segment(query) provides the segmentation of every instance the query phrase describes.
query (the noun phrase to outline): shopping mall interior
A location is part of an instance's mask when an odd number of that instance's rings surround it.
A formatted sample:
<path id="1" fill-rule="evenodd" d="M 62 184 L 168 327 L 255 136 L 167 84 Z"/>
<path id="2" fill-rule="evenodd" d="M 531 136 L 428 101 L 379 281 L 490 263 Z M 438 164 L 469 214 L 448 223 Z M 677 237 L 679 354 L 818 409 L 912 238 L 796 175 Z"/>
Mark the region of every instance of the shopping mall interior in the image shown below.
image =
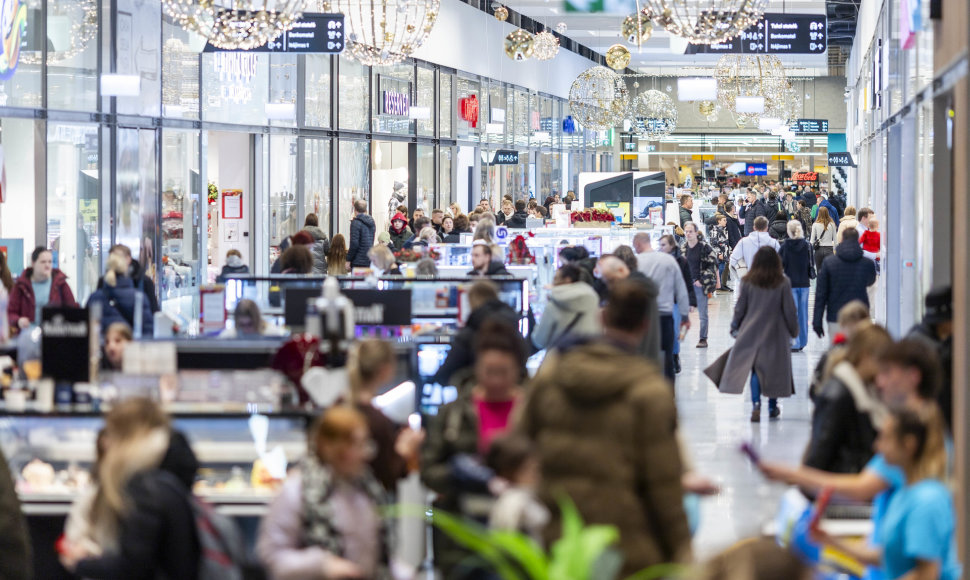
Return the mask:
<path id="1" fill-rule="evenodd" d="M 958 579 L 970 557 L 970 358 L 970 304 L 970 4 L 958 0 L 4 0 L 0 10 L 0 580 L 80 578 L 319 578 L 540 580 L 858 578 Z"/>

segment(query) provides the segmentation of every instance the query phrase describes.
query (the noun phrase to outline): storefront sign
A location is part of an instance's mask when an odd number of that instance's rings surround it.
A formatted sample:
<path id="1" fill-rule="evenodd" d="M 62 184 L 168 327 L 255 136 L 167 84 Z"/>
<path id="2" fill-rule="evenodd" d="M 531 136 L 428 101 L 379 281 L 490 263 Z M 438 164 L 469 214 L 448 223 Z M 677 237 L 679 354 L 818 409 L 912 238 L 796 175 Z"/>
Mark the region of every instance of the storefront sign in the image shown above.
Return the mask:
<path id="1" fill-rule="evenodd" d="M 369 289 L 342 289 L 341 293 L 353 302 L 355 314 L 355 324 L 369 326 L 410 326 L 412 317 L 412 291 L 408 289 L 385 289 L 381 290 Z"/>
<path id="2" fill-rule="evenodd" d="M 792 175 L 792 180 L 799 182 L 813 182 L 818 181 L 818 173 L 814 172 L 797 172 Z"/>
<path id="3" fill-rule="evenodd" d="M 235 189 L 227 189 L 222 191 L 222 219 L 243 219 L 242 198 L 243 190 Z"/>
<path id="4" fill-rule="evenodd" d="M 718 53 L 731 54 L 825 54 L 827 47 L 827 18 L 825 14 L 794 14 L 766 13 L 763 18 L 736 37 L 723 43 L 713 44 L 688 44 L 684 54 Z"/>
<path id="5" fill-rule="evenodd" d="M 564 134 L 569 135 L 575 134 L 577 130 L 576 123 L 574 119 L 570 115 L 563 119 L 562 126 L 562 130 Z"/>
<path id="6" fill-rule="evenodd" d="M 828 119 L 798 119 L 790 125 L 795 134 L 827 134 L 829 130 L 829 124 Z"/>
<path id="7" fill-rule="evenodd" d="M 478 123 L 479 113 L 479 102 L 476 95 L 474 94 L 459 100 L 459 117 L 464 120 L 470 123 L 472 128 L 476 128 Z"/>
<path id="8" fill-rule="evenodd" d="M 493 158 L 492 165 L 517 165 L 519 162 L 519 155 L 518 151 L 510 150 L 498 150 Z"/>
<path id="9" fill-rule="evenodd" d="M 767 164 L 763 163 L 747 163 L 746 166 L 746 174 L 750 176 L 767 175 Z"/>
<path id="10" fill-rule="evenodd" d="M 41 355 L 43 362 L 43 374 L 58 381 L 81 382 L 88 380 L 90 363 L 89 348 L 90 344 L 88 310 L 79 308 L 67 308 L 45 307 L 42 311 L 42 321 L 40 325 L 43 332 L 41 340 Z"/>
<path id="11" fill-rule="evenodd" d="M 0 0 L 0 32 L 2 32 L 2 53 L 0 53 L 0 80 L 10 79 L 14 74 L 18 65 L 21 47 L 26 34 L 27 18 L 27 3 L 20 0 Z"/>
<path id="12" fill-rule="evenodd" d="M 381 102 L 381 114 L 396 117 L 408 117 L 410 112 L 410 96 L 405 93 L 390 91 L 383 91 Z"/>
<path id="13" fill-rule="evenodd" d="M 856 165 L 850 153 L 848 152 L 828 152 L 828 165 L 831 167 L 855 167 Z"/>
<path id="14" fill-rule="evenodd" d="M 261 46 L 245 51 L 238 51 L 216 47 L 209 43 L 205 45 L 203 52 L 248 52 L 306 54 L 340 54 L 344 49 L 345 44 L 344 33 L 344 15 L 339 13 L 334 14 L 324 13 L 303 13 L 302 17 L 298 20 L 290 30 L 284 32 L 278 37 Z"/>

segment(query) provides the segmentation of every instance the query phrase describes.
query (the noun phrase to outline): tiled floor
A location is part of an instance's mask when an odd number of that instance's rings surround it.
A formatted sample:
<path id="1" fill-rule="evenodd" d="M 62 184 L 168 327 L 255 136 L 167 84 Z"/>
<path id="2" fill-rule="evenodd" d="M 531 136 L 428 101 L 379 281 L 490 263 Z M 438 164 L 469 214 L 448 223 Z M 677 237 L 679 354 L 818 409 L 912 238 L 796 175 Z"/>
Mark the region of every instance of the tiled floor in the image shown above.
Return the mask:
<path id="1" fill-rule="evenodd" d="M 733 310 L 733 294 L 718 294 L 710 303 L 709 349 L 695 349 L 699 324 L 696 313 L 692 315 L 692 327 L 681 349 L 682 372 L 677 378 L 676 389 L 681 428 L 690 449 L 696 470 L 718 481 L 723 489 L 720 495 L 702 500 L 700 524 L 694 539 L 695 555 L 703 559 L 741 539 L 758 534 L 762 524 L 774 516 L 780 496 L 786 490 L 783 486 L 766 482 L 737 450 L 742 441 L 750 441 L 766 459 L 795 463 L 799 461 L 809 436 L 812 405 L 807 396 L 810 375 L 821 354 L 827 346 L 828 337 L 819 340 L 811 331 L 808 347 L 802 353 L 792 353 L 796 396 L 781 401 L 782 417 L 776 421 L 763 420 L 760 424 L 750 423 L 750 393 L 746 390 L 742 396 L 721 394 L 701 371 L 734 343 L 728 332 Z"/>

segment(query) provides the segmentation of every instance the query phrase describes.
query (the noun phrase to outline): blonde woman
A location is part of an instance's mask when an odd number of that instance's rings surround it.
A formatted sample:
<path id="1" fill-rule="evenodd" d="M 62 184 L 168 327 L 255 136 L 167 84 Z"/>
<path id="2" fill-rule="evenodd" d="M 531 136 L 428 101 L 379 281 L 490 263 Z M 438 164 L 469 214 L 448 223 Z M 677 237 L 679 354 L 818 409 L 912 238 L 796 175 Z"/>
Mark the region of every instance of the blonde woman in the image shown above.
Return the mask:
<path id="1" fill-rule="evenodd" d="M 853 206 L 847 206 L 844 215 L 840 221 L 837 229 L 836 240 L 836 245 L 841 244 L 844 236 L 844 232 L 849 229 L 857 229 L 859 223 L 857 217 L 857 209 Z"/>
<path id="2" fill-rule="evenodd" d="M 815 263 L 816 271 L 820 271 L 823 260 L 833 254 L 835 244 L 837 229 L 834 222 L 830 216 L 827 208 L 823 207 L 819 207 L 815 223 L 812 226 L 810 242 L 814 251 Z"/>

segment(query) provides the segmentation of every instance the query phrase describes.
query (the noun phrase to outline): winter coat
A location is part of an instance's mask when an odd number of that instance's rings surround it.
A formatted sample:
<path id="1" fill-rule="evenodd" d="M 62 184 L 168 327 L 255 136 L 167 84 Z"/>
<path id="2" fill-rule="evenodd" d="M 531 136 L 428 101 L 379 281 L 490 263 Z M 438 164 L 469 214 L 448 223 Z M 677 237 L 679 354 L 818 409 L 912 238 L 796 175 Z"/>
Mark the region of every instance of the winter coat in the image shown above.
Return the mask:
<path id="1" fill-rule="evenodd" d="M 876 427 L 882 412 L 882 406 L 873 390 L 866 385 L 850 363 L 843 361 L 834 367 L 831 375 L 817 394 L 812 419 L 812 433 L 803 460 L 804 465 L 829 472 L 853 474 L 861 472 L 873 455 L 873 444 L 877 433 Z"/>
<path id="2" fill-rule="evenodd" d="M 750 269 L 757 251 L 764 246 L 769 246 L 773 248 L 777 251 L 780 249 L 778 242 L 765 232 L 754 232 L 741 240 L 731 253 L 730 262 L 731 269 L 734 269 L 738 267 L 741 260 L 744 260 L 746 267 Z"/>
<path id="3" fill-rule="evenodd" d="M 114 287 L 107 284 L 102 288 L 95 291 L 90 297 L 87 305 L 97 304 L 101 306 L 102 317 L 101 322 L 102 332 L 106 332 L 108 327 L 113 323 L 122 322 L 134 329 L 135 310 L 138 302 L 137 296 L 141 295 L 142 325 L 143 336 L 149 337 L 153 335 L 153 316 L 147 299 L 144 294 L 134 288 L 133 282 L 129 277 L 119 276 Z"/>
<path id="4" fill-rule="evenodd" d="M 31 278 L 33 272 L 32 268 L 27 268 L 15 281 L 14 286 L 10 292 L 9 301 L 7 308 L 8 322 L 14 329 L 18 328 L 18 320 L 23 317 L 35 323 L 35 317 L 36 303 Z M 51 274 L 52 279 L 48 306 L 57 307 L 79 307 L 67 282 L 67 276 L 56 267 Z"/>
<path id="5" fill-rule="evenodd" d="M 838 227 L 840 223 L 840 219 L 841 215 L 835 207 L 826 199 L 820 202 L 817 206 L 827 208 L 830 216 L 835 223 L 836 227 Z"/>
<path id="6" fill-rule="evenodd" d="M 403 248 L 405 243 L 412 238 L 413 234 L 411 227 L 409 227 L 406 217 L 402 213 L 398 212 L 391 217 L 391 225 L 388 230 L 391 239 L 392 249 L 394 251 L 399 251 Z M 397 233 L 393 228 L 393 222 L 396 220 L 400 220 L 405 224 L 402 230 Z"/>
<path id="7" fill-rule="evenodd" d="M 767 199 L 769 200 L 765 200 L 765 205 L 766 217 L 771 223 L 775 220 L 778 213 L 781 209 L 781 204 L 777 199 L 773 200 Z"/>
<path id="8" fill-rule="evenodd" d="M 783 241 L 788 239 L 787 226 L 787 220 L 778 220 L 776 219 L 770 223 L 768 232 L 771 237 L 779 241 Z"/>
<path id="9" fill-rule="evenodd" d="M 495 215 L 496 219 L 496 225 L 505 225 L 509 227 L 506 222 L 510 219 L 515 215 L 514 210 L 512 215 L 506 216 L 502 211 L 498 211 Z"/>
<path id="10" fill-rule="evenodd" d="M 752 372 L 757 373 L 763 396 L 770 398 L 788 397 L 794 394 L 790 339 L 797 337 L 799 330 L 796 307 L 793 297 L 791 283 L 786 277 L 783 282 L 774 288 L 762 288 L 749 283 L 741 284 L 731 326 L 732 332 L 736 332 L 734 345 L 704 371 L 722 393 L 739 394 L 743 392 L 747 377 Z"/>
<path id="11" fill-rule="evenodd" d="M 810 236 L 813 228 L 813 222 L 811 214 L 811 209 L 808 207 L 802 207 L 796 209 L 795 215 L 802 225 L 803 233 L 806 237 Z"/>
<path id="12" fill-rule="evenodd" d="M 515 212 L 512 216 L 505 221 L 504 225 L 509 228 L 514 229 L 523 229 L 527 227 L 526 222 L 528 218 L 528 212 L 524 210 Z"/>
<path id="13" fill-rule="evenodd" d="M 715 291 L 717 286 L 717 253 L 709 244 L 702 240 L 698 241 L 701 246 L 700 277 L 699 279 L 705 294 L 709 294 Z M 688 293 L 692 294 L 695 287 L 693 277 L 690 271 L 689 264 L 686 256 L 689 247 L 686 241 L 681 247 L 681 254 L 688 267 L 687 269 L 688 277 L 685 281 L 688 285 Z"/>
<path id="14" fill-rule="evenodd" d="M 248 266 L 244 264 L 234 267 L 227 264 L 223 266 L 221 273 L 217 276 L 216 281 L 219 284 L 223 284 L 230 275 L 249 274 L 249 270 Z"/>
<path id="15" fill-rule="evenodd" d="M 458 333 L 452 343 L 451 348 L 444 362 L 433 377 L 433 381 L 443 385 L 454 385 L 459 382 L 451 380 L 458 372 L 472 367 L 475 361 L 474 344 L 475 336 L 488 320 L 495 320 L 517 328 L 520 320 L 520 315 L 508 305 L 500 300 L 488 301 L 471 312 L 465 325 Z"/>
<path id="16" fill-rule="evenodd" d="M 466 275 L 471 277 L 480 276 L 486 277 L 501 276 L 510 276 L 510 274 L 503 263 L 499 261 L 492 260 L 484 274 L 480 274 L 477 270 L 470 270 Z"/>
<path id="17" fill-rule="evenodd" d="M 746 208 L 742 217 L 744 218 L 744 235 L 746 236 L 750 234 L 754 231 L 754 222 L 757 217 L 764 217 L 768 218 L 767 209 L 765 203 L 762 199 L 758 198 L 754 203 Z"/>
<path id="18" fill-rule="evenodd" d="M 867 287 L 876 282 L 875 262 L 864 257 L 862 248 L 856 242 L 845 242 L 837 246 L 836 254 L 826 258 L 819 273 L 816 286 L 813 328 L 816 332 L 823 331 L 823 313 L 828 322 L 833 323 L 837 322 L 838 313 L 841 308 L 853 300 L 859 300 L 869 307 Z"/>
<path id="19" fill-rule="evenodd" d="M 367 254 L 373 246 L 376 235 L 376 224 L 371 216 L 364 214 L 358 214 L 351 222 L 350 236 L 347 257 L 347 261 L 351 263 L 351 267 L 368 267 L 370 264 L 370 259 Z"/>
<path id="20" fill-rule="evenodd" d="M 0 577 L 4 580 L 28 580 L 33 578 L 30 535 L 15 488 L 14 481 L 7 459 L 0 448 Z"/>
<path id="21" fill-rule="evenodd" d="M 729 257 L 731 249 L 732 249 L 729 243 L 729 235 L 726 227 L 725 227 L 715 225 L 710 228 L 710 244 L 717 254 L 721 256 L 720 261 L 726 261 Z"/>
<path id="22" fill-rule="evenodd" d="M 200 558 L 200 548 L 197 536 L 193 511 L 190 504 L 191 490 L 198 467 L 198 462 L 186 438 L 179 432 L 173 431 L 170 436 L 168 446 L 158 467 L 140 470 L 129 480 L 125 492 L 131 507 L 119 525 L 119 550 L 99 557 L 80 561 L 75 572 L 82 578 L 128 578 L 134 580 L 147 580 L 158 578 L 196 580 Z"/>
<path id="23" fill-rule="evenodd" d="M 132 281 L 135 288 L 143 293 L 148 300 L 152 314 L 160 310 L 155 284 L 152 279 L 146 275 L 140 263 L 136 260 L 132 259 L 128 269 L 128 276 Z M 104 284 L 103 276 L 98 280 L 97 289 L 103 288 Z"/>
<path id="24" fill-rule="evenodd" d="M 327 254 L 329 250 L 330 244 L 329 238 L 323 230 L 315 226 L 308 226 L 303 229 L 313 237 L 314 241 L 314 245 L 309 248 L 314 259 L 313 274 L 322 275 L 327 273 Z"/>
<path id="25" fill-rule="evenodd" d="M 547 542 L 559 536 L 557 499 L 563 495 L 572 499 L 587 524 L 615 525 L 619 532 L 619 549 L 624 558 L 622 577 L 663 562 L 686 562 L 690 557 L 690 535 L 684 510 L 681 480 L 683 464 L 676 437 L 677 417 L 672 391 L 659 368 L 631 350 L 599 339 L 550 352 L 533 380 L 516 429 L 532 440 L 541 465 L 540 497 L 555 515 L 546 533 Z"/>
<path id="26" fill-rule="evenodd" d="M 728 236 L 728 243 L 731 250 L 739 243 L 742 238 L 742 227 L 737 217 L 732 216 L 728 214 L 725 214 L 727 221 L 726 227 Z"/>
<path id="27" fill-rule="evenodd" d="M 557 344 L 566 334 L 578 336 L 591 336 L 599 334 L 601 330 L 599 316 L 599 297 L 589 285 L 582 282 L 553 286 L 550 290 L 545 308 L 532 336 L 533 342 L 538 349 L 548 348 Z"/>
<path id="28" fill-rule="evenodd" d="M 692 221 L 692 211 L 681 206 L 679 209 L 680 226 L 681 225 L 682 229 L 686 223 Z"/>
<path id="29" fill-rule="evenodd" d="M 814 262 L 810 245 L 804 238 L 787 239 L 781 246 L 779 251 L 785 273 L 791 282 L 793 288 L 806 288 L 810 286 L 810 280 L 815 277 Z"/>
<path id="30" fill-rule="evenodd" d="M 693 282 L 687 260 L 679 251 L 672 256 L 676 259 L 680 268 L 682 277 L 684 281 L 687 291 L 689 306 L 697 308 L 697 299 L 696 294 L 693 290 Z"/>

